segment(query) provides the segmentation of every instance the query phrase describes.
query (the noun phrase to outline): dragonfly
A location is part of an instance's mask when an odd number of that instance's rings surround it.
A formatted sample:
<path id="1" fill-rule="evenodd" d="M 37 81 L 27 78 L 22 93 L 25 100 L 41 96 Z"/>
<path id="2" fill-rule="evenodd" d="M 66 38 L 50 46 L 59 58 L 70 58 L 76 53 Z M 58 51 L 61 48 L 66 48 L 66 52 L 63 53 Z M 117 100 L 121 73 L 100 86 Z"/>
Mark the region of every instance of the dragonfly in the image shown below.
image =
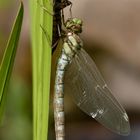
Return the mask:
<path id="1" fill-rule="evenodd" d="M 56 140 L 65 140 L 65 130 L 64 97 L 64 93 L 68 93 L 72 95 L 77 106 L 84 112 L 96 120 L 104 126 L 117 133 L 121 135 L 128 135 L 130 132 L 130 128 L 129 119 L 127 114 L 125 110 L 113 95 L 111 91 L 108 87 L 97 67 L 94 62 L 88 54 L 83 48 L 83 42 L 79 35 L 82 31 L 83 21 L 78 18 L 70 18 L 66 20 L 65 25 L 64 33 L 61 38 L 62 44 L 62 48 L 57 63 L 55 83 L 54 92 L 54 116 L 55 124 Z"/>

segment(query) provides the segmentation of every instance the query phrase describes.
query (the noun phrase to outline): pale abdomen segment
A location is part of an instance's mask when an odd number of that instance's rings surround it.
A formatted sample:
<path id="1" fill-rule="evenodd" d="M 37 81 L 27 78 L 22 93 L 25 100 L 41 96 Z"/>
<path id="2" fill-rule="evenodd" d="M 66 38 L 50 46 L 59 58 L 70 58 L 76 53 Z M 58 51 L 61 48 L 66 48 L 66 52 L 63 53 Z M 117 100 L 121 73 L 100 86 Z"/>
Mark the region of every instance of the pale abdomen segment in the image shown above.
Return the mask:
<path id="1" fill-rule="evenodd" d="M 63 140 L 65 139 L 65 135 L 64 120 L 65 122 L 64 115 L 64 84 L 63 86 L 64 81 L 64 77 L 65 67 L 67 66 L 68 62 L 67 56 L 66 56 L 63 51 L 58 61 L 56 75 L 55 83 L 54 98 L 54 112 L 55 126 L 56 140 Z"/>

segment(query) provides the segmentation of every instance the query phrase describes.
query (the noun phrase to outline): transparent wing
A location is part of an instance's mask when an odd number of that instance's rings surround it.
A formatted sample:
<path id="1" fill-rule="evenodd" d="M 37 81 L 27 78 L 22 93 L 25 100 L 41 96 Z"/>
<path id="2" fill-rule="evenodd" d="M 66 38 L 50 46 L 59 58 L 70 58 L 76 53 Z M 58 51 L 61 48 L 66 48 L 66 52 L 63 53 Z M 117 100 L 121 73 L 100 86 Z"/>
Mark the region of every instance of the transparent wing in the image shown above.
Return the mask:
<path id="1" fill-rule="evenodd" d="M 127 115 L 124 109 L 123 108 L 112 94 L 109 88 L 108 88 L 101 75 L 95 64 L 88 54 L 82 49 L 78 53 L 73 59 L 71 63 L 69 65 L 66 70 L 64 85 L 64 91 L 67 95 L 67 93 L 72 94 L 76 104 L 77 104 L 80 109 L 95 119 L 106 127 L 117 133 L 121 134 L 122 135 L 128 135 L 130 131 L 129 120 Z"/>

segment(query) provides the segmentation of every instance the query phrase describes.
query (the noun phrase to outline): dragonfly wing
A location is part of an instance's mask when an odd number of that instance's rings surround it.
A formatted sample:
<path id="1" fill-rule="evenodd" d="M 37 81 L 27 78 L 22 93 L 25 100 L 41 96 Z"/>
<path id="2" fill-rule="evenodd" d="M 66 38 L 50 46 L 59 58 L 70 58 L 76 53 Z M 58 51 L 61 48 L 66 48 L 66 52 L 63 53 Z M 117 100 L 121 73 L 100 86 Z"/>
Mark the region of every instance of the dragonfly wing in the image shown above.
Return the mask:
<path id="1" fill-rule="evenodd" d="M 82 49 L 75 56 L 72 61 L 69 65 L 66 70 L 64 86 L 64 92 L 67 93 L 72 94 L 75 101 L 75 102 L 80 109 L 95 119 L 106 127 L 119 134 L 124 135 L 128 135 L 130 131 L 129 119 L 124 109 L 112 94 L 110 90 L 104 81 L 100 73 L 95 64 L 88 54 Z"/>

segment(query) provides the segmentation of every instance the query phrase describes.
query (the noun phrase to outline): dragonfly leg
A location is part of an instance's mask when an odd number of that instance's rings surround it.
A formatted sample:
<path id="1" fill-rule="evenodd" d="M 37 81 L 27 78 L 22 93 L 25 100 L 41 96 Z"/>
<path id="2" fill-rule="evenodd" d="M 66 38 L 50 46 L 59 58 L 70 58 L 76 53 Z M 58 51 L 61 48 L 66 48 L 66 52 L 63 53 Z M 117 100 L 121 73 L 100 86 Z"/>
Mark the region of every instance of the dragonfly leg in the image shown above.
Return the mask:
<path id="1" fill-rule="evenodd" d="M 62 20 L 63 26 L 65 24 L 64 13 L 63 9 L 62 8 L 61 18 L 62 16 Z"/>
<path id="2" fill-rule="evenodd" d="M 41 28 L 43 32 L 44 33 L 46 38 L 50 44 L 48 45 L 51 46 L 52 50 L 52 54 L 54 52 L 56 48 L 59 41 L 59 38 L 52 46 L 50 42 L 51 42 L 50 39 L 49 34 L 48 36 L 47 29 L 46 31 L 42 25 L 40 25 Z M 61 33 L 60 30 L 58 25 L 59 34 L 61 37 Z"/>
<path id="3" fill-rule="evenodd" d="M 59 39 L 53 44 L 52 49 L 52 54 L 54 52 L 56 48 L 59 41 Z"/>
<path id="4" fill-rule="evenodd" d="M 56 40 L 56 41 L 52 46 L 52 54 L 54 52 L 60 39 Z M 60 32 L 60 27 L 61 26 L 57 25 L 59 37 L 63 36 L 62 35 L 61 30 Z"/>
<path id="5" fill-rule="evenodd" d="M 72 2 L 70 5 L 70 10 L 69 8 L 70 12 L 70 17 L 72 18 L 73 17 L 72 14 Z"/>
<path id="6" fill-rule="evenodd" d="M 46 12 L 52 16 L 54 16 L 54 12 L 50 12 L 46 7 L 43 6 L 45 5 L 40 4 L 38 0 L 37 3 L 45 12 Z"/>
<path id="7" fill-rule="evenodd" d="M 61 26 L 57 25 L 59 36 L 60 38 L 62 36 L 61 33 L 60 27 Z"/>
<path id="8" fill-rule="evenodd" d="M 42 30 L 45 35 L 45 36 L 48 41 L 50 46 L 51 46 L 51 42 L 50 44 L 51 41 L 49 36 L 47 32 L 47 29 L 46 31 L 42 25 L 40 25 L 40 26 Z"/>

